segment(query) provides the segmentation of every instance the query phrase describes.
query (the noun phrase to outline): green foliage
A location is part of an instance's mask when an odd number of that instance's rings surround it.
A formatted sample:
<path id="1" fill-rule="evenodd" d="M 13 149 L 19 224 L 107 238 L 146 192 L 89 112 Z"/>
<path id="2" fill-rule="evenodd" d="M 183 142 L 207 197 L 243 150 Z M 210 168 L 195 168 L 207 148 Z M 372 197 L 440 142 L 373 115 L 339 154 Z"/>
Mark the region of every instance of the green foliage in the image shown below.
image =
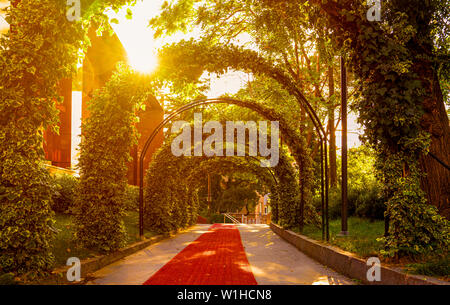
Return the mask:
<path id="1" fill-rule="evenodd" d="M 153 156 L 153 160 L 146 174 L 146 186 L 144 202 L 145 208 L 144 225 L 151 230 L 160 233 L 166 233 L 176 231 L 181 228 L 185 228 L 195 223 L 197 219 L 199 202 L 196 190 L 186 182 L 186 173 L 189 167 L 188 160 L 193 160 L 193 158 L 187 157 L 175 157 L 171 151 L 170 140 L 169 145 L 165 145 L 156 152 Z"/>
<path id="2" fill-rule="evenodd" d="M 91 250 L 85 248 L 78 244 L 74 238 L 75 228 L 73 221 L 73 216 L 66 214 L 58 214 L 58 212 L 55 216 L 55 222 L 54 227 L 57 232 L 54 240 L 52 243 L 52 253 L 55 258 L 53 268 L 61 267 L 66 265 L 67 259 L 70 257 L 77 257 L 82 260 L 100 254 L 96 251 Z"/>
<path id="3" fill-rule="evenodd" d="M 77 58 L 80 50 L 85 48 L 86 35 L 82 27 L 92 18 L 98 17 L 105 6 L 117 7 L 131 1 L 121 0 L 96 1 L 90 12 L 81 23 L 69 22 L 66 17 L 67 7 L 66 0 L 21 0 L 8 8 L 6 19 L 13 30 L 0 37 L 0 199 L 0 272 L 12 272 L 32 277 L 48 271 L 52 264 L 53 258 L 50 252 L 51 244 L 54 234 L 51 228 L 53 221 L 53 214 L 51 207 L 52 188 L 49 173 L 41 165 L 44 158 L 43 145 L 43 130 L 50 127 L 57 132 L 58 112 L 54 104 L 62 101 L 56 89 L 57 84 L 61 79 L 71 77 L 76 70 Z M 83 0 L 82 8 L 87 8 L 95 0 Z"/>
<path id="4" fill-rule="evenodd" d="M 219 207 L 220 207 L 219 211 L 224 212 L 240 212 L 246 205 L 250 210 L 255 206 L 257 198 L 256 190 L 253 186 L 248 184 L 244 181 L 239 179 L 239 180 L 232 179 L 232 180 L 227 182 L 225 188 L 221 193 L 219 198 L 217 199 Z"/>
<path id="5" fill-rule="evenodd" d="M 138 211 L 139 207 L 139 187 L 131 185 L 127 185 L 125 192 L 123 201 L 124 203 L 124 207 L 126 211 Z"/>
<path id="6" fill-rule="evenodd" d="M 229 219 L 225 217 L 221 214 L 216 213 L 211 215 L 208 218 L 210 223 L 214 224 L 215 223 L 224 223 L 224 219 L 225 221 L 225 223 L 231 223 L 233 222 Z"/>
<path id="7" fill-rule="evenodd" d="M 292 159 L 288 159 L 284 150 L 281 151 L 279 164 L 271 169 L 276 178 L 276 182 L 266 168 L 261 168 L 258 159 L 254 160 L 241 157 L 230 157 L 225 159 L 218 157 L 176 157 L 172 154 L 170 144 L 171 137 L 165 144 L 153 157 L 153 161 L 147 173 L 146 179 L 147 185 L 145 193 L 145 224 L 148 228 L 160 232 L 168 232 L 176 230 L 192 223 L 188 219 L 196 220 L 198 204 L 189 202 L 189 198 L 193 198 L 204 185 L 206 181 L 199 177 L 205 177 L 205 173 L 212 173 L 232 177 L 234 172 L 251 173 L 259 177 L 272 194 L 279 194 L 271 197 L 272 210 L 276 209 L 279 222 L 286 227 L 295 227 L 299 225 L 300 218 L 301 194 L 298 179 L 292 166 Z M 314 207 L 306 200 L 305 209 L 305 223 L 318 225 L 320 221 Z M 192 211 L 186 212 L 189 207 L 193 207 Z"/>
<path id="8" fill-rule="evenodd" d="M 207 188 L 207 178 L 205 174 L 211 174 L 211 197 L 212 201 L 209 207 L 209 211 L 214 212 L 227 212 L 240 211 L 245 205 L 245 200 L 250 200 L 247 207 L 252 208 L 251 202 L 256 196 L 255 191 L 264 194 L 273 188 L 275 182 L 270 173 L 268 168 L 261 168 L 257 159 L 234 157 L 225 158 L 210 158 L 201 160 L 197 167 L 191 171 L 188 177 L 189 183 L 197 185 L 199 189 L 198 194 L 203 200 L 200 201 L 200 214 L 208 215 Z M 228 183 L 223 177 L 227 177 Z"/>
<path id="9" fill-rule="evenodd" d="M 380 165 L 379 176 L 384 185 L 384 195 L 387 199 L 388 212 L 397 215 L 408 214 L 407 208 L 416 213 L 422 211 L 423 195 L 416 191 L 413 196 L 403 196 L 411 185 L 398 182 L 400 178 L 405 178 L 419 190 L 422 176 L 408 169 L 418 167 L 420 158 L 428 151 L 432 134 L 436 128 L 430 122 L 437 108 L 431 105 L 441 103 L 438 86 L 435 81 L 437 74 L 445 80 L 448 70 L 448 39 L 444 33 L 448 26 L 448 1 L 387 1 L 383 6 L 383 22 L 369 22 L 366 17 L 367 7 L 363 1 L 245 1 L 204 1 L 195 7 L 192 1 L 181 0 L 166 9 L 162 16 L 152 20 L 151 25 L 160 28 L 166 26 L 171 33 L 180 25 L 194 20 L 201 25 L 206 34 L 201 42 L 181 42 L 162 51 L 161 69 L 171 65 L 177 68 L 173 74 L 175 89 L 186 83 L 200 85 L 198 78 L 205 71 L 221 74 L 230 68 L 250 72 L 259 77 L 263 75 L 276 81 L 301 105 L 307 96 L 310 101 L 319 101 L 307 93 L 320 82 L 320 76 L 309 70 L 308 80 L 303 84 L 304 74 L 299 71 L 299 53 L 304 50 L 297 46 L 308 40 L 308 32 L 318 36 L 316 45 L 321 52 L 321 56 L 330 57 L 330 45 L 335 46 L 346 59 L 356 79 L 356 98 L 353 108 L 359 115 L 359 121 L 365 128 L 364 140 L 371 144 L 377 153 L 377 161 Z M 392 231 L 401 232 L 402 237 L 394 236 L 386 245 L 392 249 L 388 253 L 399 253 L 406 255 L 417 253 L 415 248 L 428 249 L 425 238 L 418 238 L 412 218 L 407 217 L 391 221 Z M 438 240 L 447 248 L 448 221 L 439 216 L 432 208 L 425 212 L 422 225 L 430 238 Z M 258 49 L 258 53 L 228 44 L 242 32 L 250 34 Z M 306 65 L 315 64 L 306 55 Z M 298 161 L 301 172 L 308 168 Z M 301 31 L 302 25 L 313 31 Z M 448 122 L 441 127 L 448 132 Z M 186 66 L 187 73 L 183 72 L 180 66 Z M 434 136 L 443 137 L 436 131 Z M 178 7 L 186 8 L 182 13 Z"/>
<path id="10" fill-rule="evenodd" d="M 52 197 L 52 201 L 51 209 L 56 213 L 65 213 L 70 214 L 74 206 L 75 196 L 76 190 L 78 186 L 79 182 L 77 178 L 70 175 L 64 174 L 58 174 L 53 177 L 53 182 L 54 190 Z"/>
<path id="11" fill-rule="evenodd" d="M 386 216 L 390 219 L 389 237 L 381 239 L 387 247 L 383 254 L 391 256 L 412 256 L 432 251 L 448 251 L 449 241 L 449 222 L 440 216 L 435 208 L 426 204 L 425 195 L 421 189 L 421 183 L 424 177 L 419 168 L 420 158 L 427 154 L 431 141 L 431 134 L 434 128 L 427 120 L 437 108 L 426 106 L 430 100 L 437 104 L 442 103 L 435 83 L 438 54 L 434 52 L 432 35 L 440 35 L 433 30 L 440 30 L 435 21 L 448 19 L 448 9 L 443 10 L 441 1 L 387 1 L 383 6 L 384 15 L 383 22 L 369 22 L 366 17 L 367 7 L 361 2 L 339 2 L 312 0 L 312 4 L 327 13 L 320 18 L 323 23 L 334 30 L 333 41 L 341 49 L 361 88 L 357 95 L 353 108 L 359 114 L 358 121 L 365 127 L 364 140 L 372 146 L 377 153 L 377 173 L 382 180 L 387 204 Z M 319 22 L 318 30 L 323 25 Z"/>
<path id="12" fill-rule="evenodd" d="M 278 178 L 278 183 L 275 187 L 274 196 L 271 195 L 270 205 L 272 206 L 273 220 L 275 221 L 283 227 L 288 229 L 299 228 L 301 224 L 302 186 L 298 184 L 299 179 L 294 169 L 291 164 L 292 160 L 288 158 L 284 149 L 281 149 L 280 153 L 279 164 L 273 169 Z M 311 224 L 315 226 L 320 226 L 320 220 L 315 207 L 312 204 L 311 200 L 304 200 L 304 224 Z"/>
<path id="13" fill-rule="evenodd" d="M 378 171 L 382 172 L 385 178 L 384 191 L 388 194 L 387 209 L 385 214 L 389 219 L 389 235 L 380 239 L 386 246 L 386 250 L 380 252 L 385 256 L 414 256 L 429 253 L 448 253 L 450 242 L 450 227 L 448 221 L 437 213 L 437 208 L 426 203 L 425 195 L 423 191 L 420 187 L 420 178 L 422 174 L 418 168 L 416 163 L 406 153 L 399 153 L 397 154 L 390 154 L 388 159 L 383 162 L 377 160 L 376 167 Z"/>
<path id="14" fill-rule="evenodd" d="M 0 285 L 16 285 L 17 283 L 15 279 L 14 273 L 11 272 L 11 273 L 0 274 Z"/>
<path id="15" fill-rule="evenodd" d="M 431 276 L 446 277 L 446 278 L 450 277 L 450 256 L 444 256 L 446 257 L 436 258 L 430 261 L 422 263 L 415 263 L 407 265 L 407 271 L 411 273 L 416 274 Z"/>
<path id="16" fill-rule="evenodd" d="M 359 217 L 367 218 L 372 220 L 379 219 L 379 220 L 384 219 L 384 214 L 386 210 L 386 199 L 378 183 L 374 183 L 376 184 L 367 185 L 365 192 L 359 193 L 355 201 L 355 215 Z"/>
<path id="17" fill-rule="evenodd" d="M 386 209 L 386 198 L 383 196 L 382 189 L 378 183 L 367 184 L 363 189 L 356 188 L 349 182 L 348 193 L 348 216 L 356 216 L 373 220 L 380 220 L 384 219 L 384 213 Z M 340 187 L 330 189 L 329 196 L 329 217 L 332 219 L 340 219 L 341 215 L 342 200 Z M 317 210 L 321 205 L 321 199 L 319 194 L 314 199 L 314 204 Z"/>
<path id="18" fill-rule="evenodd" d="M 384 220 L 384 213 L 386 209 L 386 203 L 387 199 L 383 191 L 383 186 L 381 182 L 377 180 L 375 173 L 375 161 L 376 155 L 374 151 L 367 146 L 365 145 L 355 148 L 351 148 L 348 152 L 348 216 L 356 216 L 373 220 L 377 219 Z M 335 219 L 340 217 L 342 202 L 340 183 L 338 183 L 338 187 L 331 188 L 329 192 L 329 212 L 330 218 Z M 314 200 L 314 204 L 318 209 L 321 205 L 321 201 L 320 194 L 316 194 Z M 341 173 L 341 167 L 340 160 L 338 160 L 338 173 Z M 337 178 L 341 179 L 340 174 Z"/>
<path id="19" fill-rule="evenodd" d="M 61 101 L 56 89 L 57 82 L 64 77 L 69 77 L 74 70 L 78 51 L 81 47 L 82 31 L 76 24 L 69 23 L 66 18 L 66 7 L 64 1 L 44 0 L 22 0 L 14 7 L 9 8 L 6 19 L 15 31 L 9 32 L 0 38 L 0 261 L 0 272 L 13 272 L 17 274 L 26 274 L 31 277 L 49 270 L 54 259 L 50 252 L 50 245 L 54 235 L 50 228 L 53 223 L 53 213 L 51 209 L 51 182 L 49 174 L 41 165 L 44 158 L 43 145 L 43 129 L 57 124 L 57 111 L 54 103 Z"/>
<path id="20" fill-rule="evenodd" d="M 75 211 L 75 221 L 77 228 L 75 235 L 80 244 L 88 248 L 94 248 L 104 252 L 114 251 L 124 245 L 126 238 L 126 234 L 123 222 L 124 210 L 124 200 L 127 184 L 126 178 L 127 164 L 131 158 L 129 153 L 133 144 L 137 143 L 134 125 L 137 121 L 136 112 L 149 95 L 148 80 L 134 73 L 128 68 L 124 66 L 118 66 L 118 72 L 114 74 L 106 86 L 96 93 L 89 104 L 90 115 L 83 123 L 82 127 L 83 131 L 80 149 L 79 167 L 80 171 L 80 185 L 77 195 Z"/>
<path id="21" fill-rule="evenodd" d="M 79 257 L 81 260 L 102 254 L 92 249 L 87 249 L 81 246 L 74 238 L 74 234 L 76 231 L 76 226 L 73 218 L 71 215 L 63 214 L 56 214 L 54 227 L 58 232 L 52 245 L 52 253 L 55 255 L 54 268 L 66 266 L 67 259 L 70 257 Z M 138 228 L 139 216 L 138 212 L 134 212 L 126 211 L 123 219 L 125 228 L 127 232 L 128 238 L 126 241 L 127 245 L 140 241 Z M 144 231 L 144 236 L 149 237 L 154 236 L 153 232 Z"/>
<path id="22" fill-rule="evenodd" d="M 300 178 L 297 178 L 295 171 L 292 166 L 293 160 L 285 161 L 283 166 L 279 165 L 274 168 L 275 176 L 278 176 L 280 192 L 279 201 L 273 200 L 275 206 L 282 202 L 278 212 L 285 213 L 278 219 L 287 220 L 284 225 L 291 226 L 299 225 L 300 217 L 300 206 L 305 205 L 305 222 L 319 223 L 317 214 L 311 203 L 312 198 L 311 193 L 312 177 L 311 160 L 305 147 L 305 139 L 297 135 L 290 124 L 283 119 L 285 118 L 271 108 L 249 100 L 236 100 L 230 99 L 226 103 L 249 109 L 268 120 L 280 122 L 280 130 L 285 139 L 300 170 Z M 172 158 L 170 150 L 166 148 L 156 155 L 155 162 L 161 162 L 161 165 L 154 165 L 148 173 L 148 177 L 152 178 L 146 182 L 152 187 L 147 189 L 148 203 L 150 207 L 145 209 L 149 222 L 164 231 L 177 229 L 175 207 L 180 205 L 170 201 L 175 199 L 167 199 L 168 195 L 164 195 L 165 192 L 171 193 L 180 198 L 187 191 L 177 190 L 186 182 L 178 181 L 172 188 L 170 180 L 176 180 L 179 175 L 171 168 L 175 166 L 179 167 L 178 172 L 184 172 L 186 167 L 181 160 L 198 165 L 189 158 Z M 161 172 L 167 171 L 171 167 L 170 175 L 175 177 L 166 178 L 160 178 Z M 188 183 L 193 185 L 199 182 L 194 179 Z M 293 209 L 295 214 L 289 216 L 289 209 Z M 192 45 L 189 47 L 197 50 L 197 46 Z M 234 49 L 223 51 L 233 53 Z M 217 172 L 217 168 L 213 168 L 211 172 Z M 222 161 L 221 167 L 227 163 Z M 271 190 L 277 191 L 272 186 Z M 170 145 L 170 139 L 166 142 Z M 190 177 L 196 177 L 192 173 Z"/>
<path id="23" fill-rule="evenodd" d="M 450 227 L 447 220 L 438 214 L 436 207 L 427 204 L 419 183 L 411 177 L 399 178 L 395 181 L 398 185 L 394 194 L 388 199 L 386 215 L 389 217 L 389 236 L 379 239 L 386 243 L 387 249 L 381 253 L 387 256 L 414 256 L 429 253 L 448 253 L 450 242 Z"/>

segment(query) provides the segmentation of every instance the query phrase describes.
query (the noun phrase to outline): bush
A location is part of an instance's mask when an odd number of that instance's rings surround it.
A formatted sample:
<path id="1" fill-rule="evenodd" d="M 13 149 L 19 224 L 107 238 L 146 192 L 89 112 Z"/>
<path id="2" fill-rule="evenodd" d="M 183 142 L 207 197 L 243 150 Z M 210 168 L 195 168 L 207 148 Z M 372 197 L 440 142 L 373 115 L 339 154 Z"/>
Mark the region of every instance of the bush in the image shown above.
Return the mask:
<path id="1" fill-rule="evenodd" d="M 382 188 L 377 182 L 368 184 L 365 188 L 362 189 L 349 185 L 348 194 L 348 216 L 356 216 L 373 220 L 380 220 L 384 219 L 384 213 L 386 209 L 385 198 L 382 193 Z M 336 219 L 341 217 L 341 208 L 342 204 L 341 191 L 341 187 L 335 188 L 329 190 L 329 215 L 330 219 Z M 321 210 L 321 198 L 319 193 L 314 199 L 314 204 L 317 210 Z"/>
<path id="2" fill-rule="evenodd" d="M 376 179 L 374 161 L 375 163 L 374 153 L 371 149 L 365 146 L 349 149 L 348 160 L 348 216 L 356 216 L 373 220 L 378 219 L 384 219 L 384 213 L 386 209 L 386 202 L 387 200 L 383 194 L 383 185 Z M 336 219 L 341 217 L 341 207 L 342 203 L 340 182 L 338 187 L 330 188 L 329 193 L 329 215 L 331 219 Z M 314 198 L 314 205 L 317 210 L 321 210 L 321 198 L 319 193 Z M 340 173 L 340 162 L 338 162 L 338 173 Z"/>
<path id="3" fill-rule="evenodd" d="M 384 219 L 384 213 L 386 210 L 386 198 L 383 194 L 381 186 L 376 183 L 369 185 L 363 192 L 358 192 L 355 203 L 355 215 L 361 217 L 367 218 L 373 220 L 377 219 L 381 220 Z"/>
<path id="4" fill-rule="evenodd" d="M 215 223 L 224 223 L 224 215 L 222 214 L 214 213 L 216 214 L 211 214 L 208 218 L 210 223 L 214 224 Z M 225 219 L 225 223 L 232 223 L 232 221 L 230 219 L 226 218 Z"/>
<path id="5" fill-rule="evenodd" d="M 59 213 L 71 214 L 74 206 L 75 195 L 76 189 L 79 183 L 78 179 L 69 175 L 64 174 L 60 175 L 54 175 L 53 180 L 54 191 L 52 195 L 53 202 L 51 207 L 54 212 Z"/>
<path id="6" fill-rule="evenodd" d="M 131 185 L 128 185 L 126 188 L 123 201 L 124 207 L 126 211 L 139 211 L 139 187 Z"/>

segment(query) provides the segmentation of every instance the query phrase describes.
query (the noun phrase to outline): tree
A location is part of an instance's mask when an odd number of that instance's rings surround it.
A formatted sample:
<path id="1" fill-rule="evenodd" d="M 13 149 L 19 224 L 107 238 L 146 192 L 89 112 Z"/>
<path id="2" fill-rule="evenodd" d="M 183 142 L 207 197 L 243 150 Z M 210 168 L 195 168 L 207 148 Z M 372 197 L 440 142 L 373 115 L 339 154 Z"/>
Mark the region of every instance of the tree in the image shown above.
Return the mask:
<path id="1" fill-rule="evenodd" d="M 224 188 L 221 193 L 218 199 L 219 211 L 230 212 L 238 212 L 242 210 L 242 208 L 247 207 L 247 208 L 252 207 L 256 204 L 257 197 L 255 185 L 247 180 L 240 179 L 230 176 L 228 180 L 224 184 Z"/>

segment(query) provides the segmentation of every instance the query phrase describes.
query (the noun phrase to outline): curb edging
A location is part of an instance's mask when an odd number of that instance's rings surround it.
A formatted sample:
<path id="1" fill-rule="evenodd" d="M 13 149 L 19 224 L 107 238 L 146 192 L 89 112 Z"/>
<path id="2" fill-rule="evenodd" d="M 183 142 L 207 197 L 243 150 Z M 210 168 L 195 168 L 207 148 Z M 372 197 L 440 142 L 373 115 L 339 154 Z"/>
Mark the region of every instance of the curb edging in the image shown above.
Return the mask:
<path id="1" fill-rule="evenodd" d="M 272 222 L 270 225 L 271 230 L 305 254 L 317 261 L 350 278 L 362 281 L 362 283 L 372 285 L 450 285 L 450 283 L 429 277 L 413 275 L 408 274 L 386 267 L 381 266 L 381 281 L 377 282 L 368 282 L 366 275 L 369 268 L 364 260 L 357 257 L 350 253 L 329 245 L 324 245 L 303 235 L 298 234 L 289 230 L 286 230 Z"/>
<path id="2" fill-rule="evenodd" d="M 85 278 L 90 274 L 100 269 L 121 259 L 147 247 L 153 244 L 165 239 L 169 237 L 168 235 L 157 235 L 143 241 L 137 242 L 124 248 L 109 254 L 86 259 L 81 261 L 81 274 L 82 282 L 68 282 L 66 275 L 68 270 L 72 266 L 67 266 L 58 268 L 52 271 L 51 275 L 49 277 L 45 282 L 49 284 L 59 285 L 66 284 L 83 284 L 83 278 Z"/>

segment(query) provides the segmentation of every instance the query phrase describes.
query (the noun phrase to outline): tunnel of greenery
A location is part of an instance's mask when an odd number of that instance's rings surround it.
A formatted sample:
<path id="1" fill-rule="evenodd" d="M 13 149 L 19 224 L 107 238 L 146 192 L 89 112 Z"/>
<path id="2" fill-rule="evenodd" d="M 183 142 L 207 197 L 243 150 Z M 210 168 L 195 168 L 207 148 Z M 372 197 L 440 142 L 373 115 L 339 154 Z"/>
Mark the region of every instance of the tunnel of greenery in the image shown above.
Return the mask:
<path id="1" fill-rule="evenodd" d="M 80 151 L 80 184 L 77 201 L 75 221 L 77 225 L 76 237 L 82 245 L 108 252 L 121 248 L 126 238 L 121 217 L 123 213 L 123 206 L 120 201 L 125 191 L 126 177 L 125 173 L 131 145 L 137 140 L 133 125 L 136 121 L 135 112 L 142 106 L 145 99 L 152 91 L 153 79 L 133 72 L 125 66 L 121 66 L 104 88 L 95 94 L 89 106 L 91 114 L 83 125 L 83 139 Z M 286 158 L 287 152 L 282 148 L 278 165 L 273 168 L 279 182 L 272 191 L 275 221 L 289 228 L 300 227 L 301 211 L 304 207 L 304 222 L 318 224 L 318 217 L 312 205 L 312 165 L 304 137 L 298 134 L 284 118 L 273 109 L 254 101 L 230 99 L 225 101 L 234 107 L 223 105 L 220 120 L 225 121 L 228 115 L 236 114 L 236 108 L 243 108 L 247 111 L 239 113 L 240 120 L 265 119 L 278 122 L 282 138 L 292 158 L 289 162 Z M 145 222 L 148 228 L 158 232 L 170 232 L 190 225 L 197 220 L 198 203 L 196 182 L 190 180 L 185 181 L 190 169 L 196 168 L 197 158 L 176 157 L 171 150 L 171 139 L 166 139 L 166 143 L 155 157 L 147 175 L 147 185 L 145 195 Z M 213 119 L 217 117 L 216 109 L 205 108 L 203 112 L 205 119 Z M 271 143 L 272 146 L 279 146 L 278 139 L 276 143 Z"/>
<path id="2" fill-rule="evenodd" d="M 264 188 L 270 192 L 273 220 L 288 228 L 299 228 L 301 197 L 297 174 L 292 164 L 293 160 L 289 158 L 286 150 L 282 149 L 279 155 L 279 164 L 273 168 L 273 173 L 268 172 L 268 168 L 260 167 L 259 160 L 246 157 L 175 157 L 171 151 L 170 138 L 164 146 L 157 151 L 146 175 L 145 204 L 144 222 L 147 227 L 158 232 L 170 232 L 190 225 L 197 220 L 199 203 L 198 192 L 205 183 L 206 173 L 212 173 L 230 177 L 236 173 L 246 173 L 256 176 Z M 305 206 L 305 223 L 319 226 L 320 222 L 317 212 L 310 201 Z"/>
<path id="3" fill-rule="evenodd" d="M 283 145 L 280 149 L 280 162 L 273 170 L 278 182 L 274 184 L 262 169 L 257 169 L 254 160 L 231 158 L 172 158 L 167 144 L 159 151 L 147 175 L 146 206 L 147 225 L 161 231 L 177 229 L 193 223 L 199 205 L 197 177 L 214 168 L 230 175 L 231 168 L 241 168 L 260 178 L 271 193 L 274 220 L 286 227 L 295 227 L 299 218 L 299 203 L 307 207 L 306 220 L 315 224 L 317 216 L 311 204 L 317 173 L 314 169 L 320 143 L 302 106 L 309 99 L 324 126 L 329 124 L 328 139 L 333 143 L 334 117 L 337 96 L 333 93 L 334 57 L 343 56 L 352 72 L 354 93 L 352 106 L 364 128 L 364 141 L 376 151 L 376 170 L 384 192 L 389 234 L 381 240 L 385 246 L 381 254 L 391 257 L 418 256 L 434 253 L 447 253 L 450 242 L 448 193 L 450 177 L 448 169 L 436 163 L 436 157 L 449 165 L 449 125 L 444 100 L 448 95 L 449 66 L 447 40 L 449 8 L 444 1 L 385 1 L 386 17 L 384 23 L 368 22 L 363 1 L 227 1 L 205 0 L 198 6 L 195 1 L 181 0 L 166 6 L 160 16 L 150 22 L 159 35 L 170 34 L 195 23 L 205 30 L 200 40 L 184 41 L 162 48 L 160 66 L 153 77 L 144 81 L 143 87 L 136 88 L 133 73 L 125 68 L 119 71 L 91 102 L 92 118 L 86 122 L 80 162 L 81 174 L 76 210 L 77 238 L 82 244 L 108 252 L 123 246 L 124 232 L 119 216 L 122 210 L 120 199 L 124 191 L 124 163 L 129 160 L 129 146 L 136 140 L 133 128 L 135 109 L 146 95 L 167 86 L 172 90 L 168 99 L 174 109 L 204 94 L 204 85 L 200 79 L 204 72 L 222 74 L 230 69 L 252 73 L 255 79 L 234 96 L 246 110 L 230 110 L 224 105 L 209 108 L 209 119 L 228 117 L 255 121 L 259 117 L 279 121 Z M 66 19 L 67 1 L 43 0 L 16 0 L 6 13 L 11 30 L 0 39 L 0 273 L 11 272 L 33 276 L 48 272 L 52 263 L 51 243 L 54 238 L 50 175 L 43 167 L 43 130 L 49 127 L 58 128 L 58 113 L 56 105 L 61 99 L 57 91 L 58 82 L 75 74 L 80 51 L 85 51 L 89 44 L 86 32 L 92 24 L 101 25 L 99 30 L 111 30 L 105 8 L 118 9 L 133 0 L 82 0 L 83 15 L 77 23 Z M 251 35 L 257 51 L 229 43 L 244 31 Z M 329 79 L 328 98 L 322 90 Z M 193 112 L 185 112 L 185 119 Z"/>

